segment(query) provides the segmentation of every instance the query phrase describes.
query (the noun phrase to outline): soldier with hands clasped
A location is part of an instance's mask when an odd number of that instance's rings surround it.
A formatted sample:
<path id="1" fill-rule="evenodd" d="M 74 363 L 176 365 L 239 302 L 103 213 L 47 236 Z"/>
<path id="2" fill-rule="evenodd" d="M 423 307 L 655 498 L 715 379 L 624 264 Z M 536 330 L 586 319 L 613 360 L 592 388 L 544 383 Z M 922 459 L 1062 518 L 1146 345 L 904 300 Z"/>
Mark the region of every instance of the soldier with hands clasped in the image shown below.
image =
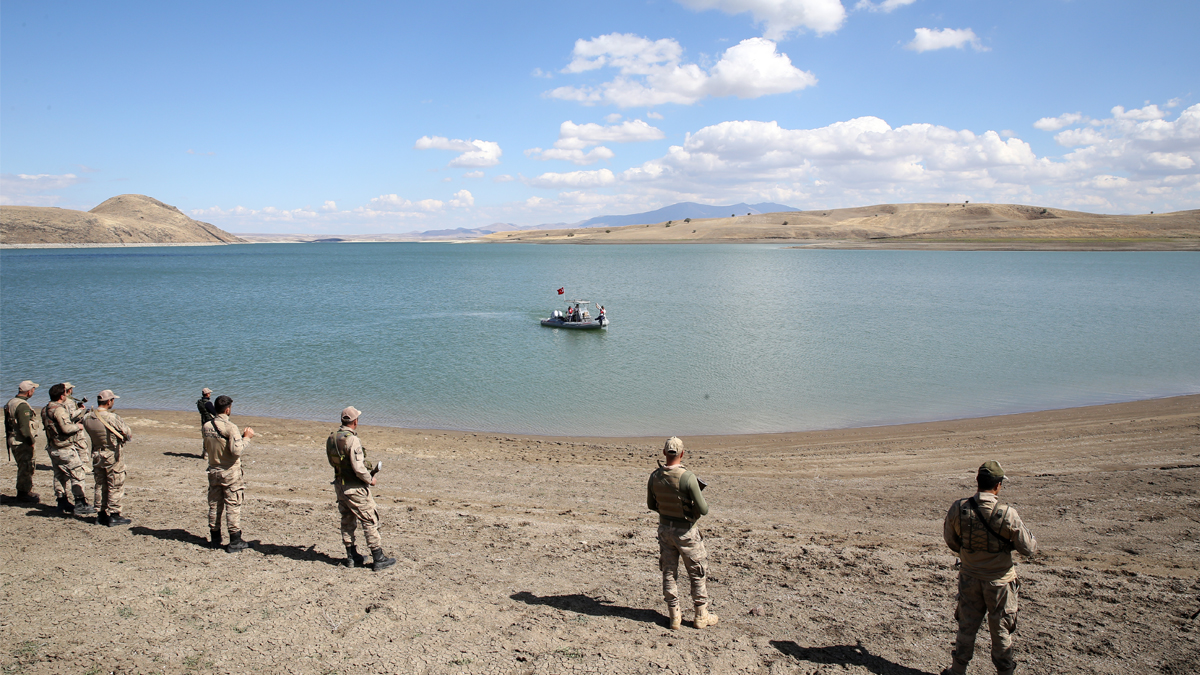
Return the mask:
<path id="1" fill-rule="evenodd" d="M 381 539 L 378 532 L 379 516 L 370 488 L 376 484 L 376 475 L 381 467 L 381 462 L 368 465 L 365 458 L 365 452 L 357 434 L 358 421 L 362 413 L 352 406 L 344 409 L 341 415 L 341 426 L 328 437 L 326 447 L 328 461 L 335 471 L 334 484 L 341 521 L 341 534 L 347 557 L 343 564 L 347 567 L 365 566 L 365 559 L 356 551 L 355 536 L 356 527 L 361 524 L 364 537 L 372 555 L 371 565 L 376 572 L 396 564 L 395 558 L 390 558 L 383 552 Z"/>
<path id="2" fill-rule="evenodd" d="M 130 524 L 131 520 L 122 516 L 122 504 L 126 472 L 122 454 L 123 446 L 134 437 L 132 431 L 112 409 L 118 396 L 110 390 L 103 390 L 97 397 L 97 407 L 83 418 L 83 425 L 91 439 L 93 473 L 98 496 L 95 501 L 99 509 L 97 524 L 113 527 Z"/>
<path id="3" fill-rule="evenodd" d="M 947 546 L 961 558 L 955 616 L 959 626 L 950 667 L 943 671 L 943 675 L 964 675 L 973 655 L 977 631 L 986 615 L 992 640 L 991 659 L 1000 675 L 1012 675 L 1016 665 L 1013 655 L 1012 634 L 1017 631 L 1019 582 L 1012 557 L 1013 549 L 1028 557 L 1037 551 L 1037 542 L 1013 508 L 999 503 L 997 498 L 1006 473 L 997 461 L 988 461 L 979 468 L 976 479 L 978 491 L 973 497 L 956 500 L 944 519 L 944 538 Z"/>
<path id="4" fill-rule="evenodd" d="M 682 441 L 675 436 L 666 441 L 663 452 L 667 461 L 651 474 L 647 488 L 647 507 L 659 514 L 658 539 L 660 551 L 659 558 L 664 598 L 667 603 L 671 630 L 681 627 L 682 616 L 678 595 L 678 562 L 682 559 L 690 581 L 692 598 L 695 610 L 694 626 L 699 629 L 718 623 L 717 615 L 709 613 L 706 583 L 707 571 L 707 554 L 701 532 L 696 523 L 700 517 L 708 514 L 708 506 L 701 492 L 703 485 L 692 472 L 685 469 L 682 464 L 684 449 Z"/>

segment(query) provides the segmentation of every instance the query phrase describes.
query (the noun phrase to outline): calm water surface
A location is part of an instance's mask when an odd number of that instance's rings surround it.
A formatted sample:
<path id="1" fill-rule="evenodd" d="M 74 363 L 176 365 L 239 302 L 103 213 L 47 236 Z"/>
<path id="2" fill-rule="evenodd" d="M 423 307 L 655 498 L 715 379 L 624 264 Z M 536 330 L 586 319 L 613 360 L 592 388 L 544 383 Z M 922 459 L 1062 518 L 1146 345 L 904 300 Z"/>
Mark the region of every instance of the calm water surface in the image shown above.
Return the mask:
<path id="1" fill-rule="evenodd" d="M 767 432 L 869 425 L 1015 412 L 1200 392 L 1200 253 L 825 251 L 751 245 L 573 246 L 396 244 L 305 244 L 117 249 L 6 250 L 0 253 L 0 387 L 7 396 L 26 377 L 43 384 L 34 404 L 44 403 L 49 384 L 68 379 L 89 399 L 105 387 L 121 394 L 120 407 L 191 410 L 203 385 L 235 398 L 235 413 L 330 420 L 346 405 L 356 405 L 369 424 L 573 435 L 642 435 Z M 566 305 L 554 291 L 564 285 L 568 295 L 605 303 L 613 323 L 607 331 L 582 333 L 542 328 L 537 320 Z"/>

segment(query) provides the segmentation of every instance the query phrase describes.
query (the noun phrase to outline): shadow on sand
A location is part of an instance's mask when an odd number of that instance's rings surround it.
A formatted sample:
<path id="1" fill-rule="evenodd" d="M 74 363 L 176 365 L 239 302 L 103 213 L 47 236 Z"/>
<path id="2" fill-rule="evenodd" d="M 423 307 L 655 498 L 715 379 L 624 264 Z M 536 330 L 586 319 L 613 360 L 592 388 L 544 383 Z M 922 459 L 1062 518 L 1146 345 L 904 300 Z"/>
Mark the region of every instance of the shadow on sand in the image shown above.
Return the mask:
<path id="1" fill-rule="evenodd" d="M 252 540 L 246 539 L 251 549 L 265 555 L 281 556 L 296 561 L 307 561 L 322 562 L 332 565 L 337 565 L 343 562 L 343 558 L 334 558 L 322 552 L 315 551 L 315 546 L 305 547 L 264 543 L 258 540 Z M 193 534 L 183 529 L 165 529 L 161 530 L 138 526 L 129 528 L 131 533 L 140 536 L 148 536 L 167 541 L 175 541 L 196 546 L 202 548 L 209 549 L 209 540 L 205 537 Z"/>
<path id="2" fill-rule="evenodd" d="M 179 452 L 166 451 L 161 454 L 168 456 L 188 458 L 199 459 L 205 458 L 200 454 L 195 453 Z"/>
<path id="3" fill-rule="evenodd" d="M 598 600 L 583 594 L 540 596 L 526 591 L 512 594 L 509 598 L 534 606 L 547 606 L 566 611 L 593 616 L 612 616 L 637 621 L 667 626 L 667 617 L 653 610 L 632 608 L 611 604 L 607 601 Z"/>
<path id="4" fill-rule="evenodd" d="M 781 653 L 799 660 L 815 664 L 824 664 L 848 666 L 852 665 L 865 667 L 869 672 L 879 675 L 937 675 L 923 670 L 916 669 L 901 665 L 870 653 L 859 643 L 855 645 L 843 645 L 803 648 L 793 641 L 771 640 L 770 644 Z"/>

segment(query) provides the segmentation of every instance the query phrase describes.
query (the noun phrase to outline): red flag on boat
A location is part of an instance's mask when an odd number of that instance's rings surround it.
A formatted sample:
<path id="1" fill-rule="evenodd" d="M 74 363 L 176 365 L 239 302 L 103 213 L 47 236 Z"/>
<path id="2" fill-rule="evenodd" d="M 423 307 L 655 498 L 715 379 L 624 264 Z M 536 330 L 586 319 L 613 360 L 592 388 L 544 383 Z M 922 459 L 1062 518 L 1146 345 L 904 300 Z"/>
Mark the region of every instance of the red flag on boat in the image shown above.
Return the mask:
<path id="1" fill-rule="evenodd" d="M 564 293 L 564 287 L 560 287 L 557 291 L 557 292 L 559 295 L 563 295 Z"/>

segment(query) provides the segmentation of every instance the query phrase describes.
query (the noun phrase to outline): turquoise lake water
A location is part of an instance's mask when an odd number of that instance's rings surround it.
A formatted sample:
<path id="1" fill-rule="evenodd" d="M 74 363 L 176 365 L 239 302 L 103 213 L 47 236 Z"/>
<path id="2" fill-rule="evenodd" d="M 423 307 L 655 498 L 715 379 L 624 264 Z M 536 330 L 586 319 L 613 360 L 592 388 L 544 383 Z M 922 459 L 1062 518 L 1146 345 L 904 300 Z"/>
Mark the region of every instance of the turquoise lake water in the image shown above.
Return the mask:
<path id="1" fill-rule="evenodd" d="M 1184 252 L 944 252 L 807 250 L 768 245 L 570 246 L 376 243 L 0 251 L 0 387 L 8 397 L 26 377 L 42 384 L 34 404 L 43 404 L 50 384 L 68 379 L 91 400 L 104 387 L 120 393 L 119 407 L 191 410 L 203 385 L 233 397 L 235 413 L 333 421 L 346 404 L 365 410 L 364 422 L 407 427 L 609 436 L 768 432 L 861 426 L 1018 412 L 1200 392 L 1200 254 Z M 542 328 L 537 320 L 565 307 L 557 288 L 606 306 L 613 324 L 604 332 L 579 332 Z"/>

